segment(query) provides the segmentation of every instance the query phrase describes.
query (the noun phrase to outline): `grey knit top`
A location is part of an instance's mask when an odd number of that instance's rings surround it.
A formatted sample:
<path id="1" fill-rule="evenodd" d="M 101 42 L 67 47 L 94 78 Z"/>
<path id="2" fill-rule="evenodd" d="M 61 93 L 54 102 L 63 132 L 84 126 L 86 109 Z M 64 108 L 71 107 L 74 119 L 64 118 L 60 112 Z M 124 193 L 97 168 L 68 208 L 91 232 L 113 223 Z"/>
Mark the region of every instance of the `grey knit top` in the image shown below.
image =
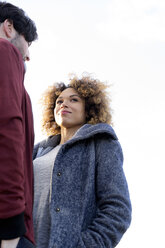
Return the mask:
<path id="1" fill-rule="evenodd" d="M 37 248 L 46 248 L 48 247 L 50 231 L 50 215 L 49 208 L 50 190 L 51 180 L 54 163 L 57 154 L 61 146 L 62 145 L 59 145 L 55 147 L 55 148 L 45 155 L 35 159 L 33 162 L 34 170 L 34 206 L 33 211 L 34 229 L 35 239 L 37 246 Z"/>

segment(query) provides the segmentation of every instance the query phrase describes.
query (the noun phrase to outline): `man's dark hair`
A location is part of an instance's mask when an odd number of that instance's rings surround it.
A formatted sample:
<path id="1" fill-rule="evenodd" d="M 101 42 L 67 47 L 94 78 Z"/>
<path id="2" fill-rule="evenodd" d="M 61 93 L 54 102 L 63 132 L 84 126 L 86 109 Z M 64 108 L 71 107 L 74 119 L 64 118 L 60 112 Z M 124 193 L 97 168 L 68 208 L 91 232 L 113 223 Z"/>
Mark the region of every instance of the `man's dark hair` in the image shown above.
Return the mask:
<path id="1" fill-rule="evenodd" d="M 13 25 L 15 29 L 19 34 L 23 35 L 25 39 L 27 42 L 31 42 L 37 39 L 38 37 L 36 26 L 34 22 L 30 19 L 22 9 L 18 8 L 18 7 L 6 2 L 1 2 L 0 0 L 0 23 L 2 23 L 7 19 L 12 22 Z"/>

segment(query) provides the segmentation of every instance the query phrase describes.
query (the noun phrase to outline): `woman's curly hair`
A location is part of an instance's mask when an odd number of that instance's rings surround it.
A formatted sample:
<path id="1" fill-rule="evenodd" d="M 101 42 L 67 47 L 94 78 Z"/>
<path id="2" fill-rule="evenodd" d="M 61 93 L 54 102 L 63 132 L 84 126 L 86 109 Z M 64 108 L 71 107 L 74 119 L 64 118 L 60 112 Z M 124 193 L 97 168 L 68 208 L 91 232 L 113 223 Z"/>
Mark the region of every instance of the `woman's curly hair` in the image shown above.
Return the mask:
<path id="1" fill-rule="evenodd" d="M 54 115 L 54 111 L 56 100 L 63 90 L 69 88 L 73 88 L 85 101 L 86 123 L 90 124 L 105 123 L 112 124 L 112 110 L 110 106 L 110 99 L 106 90 L 109 86 L 102 82 L 96 79 L 94 79 L 89 76 L 84 76 L 80 79 L 75 76 L 71 78 L 69 84 L 67 85 L 63 83 L 56 83 L 52 86 L 49 86 L 47 90 L 44 92 L 40 101 L 42 105 L 43 109 L 42 130 L 48 135 L 55 135 L 60 133 L 60 128 L 56 123 Z"/>

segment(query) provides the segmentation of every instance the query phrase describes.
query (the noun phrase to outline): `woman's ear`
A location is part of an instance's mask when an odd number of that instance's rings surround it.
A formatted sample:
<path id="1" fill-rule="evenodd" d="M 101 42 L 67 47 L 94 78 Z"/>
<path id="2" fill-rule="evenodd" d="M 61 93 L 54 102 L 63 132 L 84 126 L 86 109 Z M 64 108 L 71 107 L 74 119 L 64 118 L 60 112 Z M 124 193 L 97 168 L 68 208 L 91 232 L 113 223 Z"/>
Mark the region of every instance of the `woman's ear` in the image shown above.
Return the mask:
<path id="1" fill-rule="evenodd" d="M 16 32 L 14 28 L 13 23 L 11 20 L 7 19 L 3 22 L 3 30 L 6 37 L 7 38 L 9 39 L 13 38 Z"/>

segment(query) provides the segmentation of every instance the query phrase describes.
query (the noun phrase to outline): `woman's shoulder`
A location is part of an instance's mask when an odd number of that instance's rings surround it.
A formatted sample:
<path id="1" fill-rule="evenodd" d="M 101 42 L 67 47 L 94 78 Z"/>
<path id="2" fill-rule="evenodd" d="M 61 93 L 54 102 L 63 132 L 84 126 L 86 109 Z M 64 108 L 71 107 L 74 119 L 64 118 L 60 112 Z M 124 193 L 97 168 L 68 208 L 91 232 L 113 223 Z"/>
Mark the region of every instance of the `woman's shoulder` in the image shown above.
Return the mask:
<path id="1" fill-rule="evenodd" d="M 45 150 L 51 147 L 53 147 L 57 146 L 60 140 L 60 135 L 52 135 L 54 136 L 49 136 L 49 137 L 39 142 L 34 145 L 33 154 L 33 160 L 35 159 L 40 149 L 40 153 L 41 153 Z"/>
<path id="2" fill-rule="evenodd" d="M 36 147 L 40 147 L 47 148 L 49 146 L 54 146 L 58 144 L 56 143 L 58 143 L 60 139 L 60 135 L 53 135 L 51 136 L 50 136 L 43 140 L 35 144 L 34 149 Z"/>
<path id="3" fill-rule="evenodd" d="M 112 139 L 117 140 L 118 140 L 117 136 L 113 128 L 109 125 L 105 123 L 99 123 L 97 124 L 93 124 L 95 125 L 90 124 L 86 124 L 81 127 L 77 132 L 75 136 L 76 137 L 82 137 L 87 138 L 100 136 L 104 136 L 104 135 Z"/>

